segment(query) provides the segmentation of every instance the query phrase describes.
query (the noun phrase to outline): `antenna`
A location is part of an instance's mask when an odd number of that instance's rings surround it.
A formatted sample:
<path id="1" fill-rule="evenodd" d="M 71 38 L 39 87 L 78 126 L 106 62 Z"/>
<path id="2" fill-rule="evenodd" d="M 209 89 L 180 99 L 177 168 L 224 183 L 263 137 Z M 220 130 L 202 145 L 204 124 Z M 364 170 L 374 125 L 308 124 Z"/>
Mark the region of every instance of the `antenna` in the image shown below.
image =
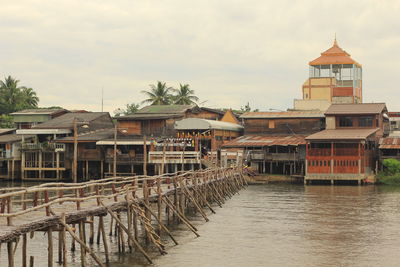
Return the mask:
<path id="1" fill-rule="evenodd" d="M 101 112 L 103 112 L 104 104 L 104 90 L 102 86 L 102 92 L 101 97 L 102 95 L 101 100 Z"/>

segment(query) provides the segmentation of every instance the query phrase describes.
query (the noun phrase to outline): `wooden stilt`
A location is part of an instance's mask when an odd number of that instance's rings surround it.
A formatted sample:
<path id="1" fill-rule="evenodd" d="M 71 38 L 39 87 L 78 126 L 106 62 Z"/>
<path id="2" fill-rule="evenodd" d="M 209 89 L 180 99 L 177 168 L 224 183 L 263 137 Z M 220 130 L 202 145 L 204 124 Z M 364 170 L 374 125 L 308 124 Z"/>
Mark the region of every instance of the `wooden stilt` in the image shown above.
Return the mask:
<path id="1" fill-rule="evenodd" d="M 76 240 L 85 250 L 87 250 L 92 257 L 99 266 L 104 267 L 105 267 L 104 265 L 94 252 L 80 239 L 66 223 L 60 218 L 60 222 L 66 229 L 70 234 L 72 238 Z M 52 215 L 56 215 L 51 209 L 50 211 Z"/>
<path id="2" fill-rule="evenodd" d="M 105 207 L 110 215 L 113 217 L 116 222 L 116 223 L 120 224 L 121 228 L 128 234 L 128 236 L 136 247 L 144 256 L 148 261 L 151 265 L 153 263 L 149 256 L 138 242 L 132 237 L 131 233 L 128 232 L 128 230 L 118 218 L 111 209 L 106 206 L 102 203 L 101 203 L 103 207 Z"/>
<path id="3" fill-rule="evenodd" d="M 63 267 L 67 267 L 67 250 L 66 233 L 66 227 L 63 226 L 61 233 L 62 233 L 62 253 L 63 257 L 62 259 Z M 65 225 L 66 223 L 65 213 L 62 213 L 61 218 L 63 224 Z"/>
<path id="4" fill-rule="evenodd" d="M 22 253 L 22 265 L 23 267 L 27 267 L 27 236 L 25 233 L 23 236 Z"/>
<path id="5" fill-rule="evenodd" d="M 52 230 L 50 227 L 47 232 L 48 238 L 48 267 L 52 267 L 53 265 L 53 245 L 52 234 Z"/>
<path id="6" fill-rule="evenodd" d="M 101 232 L 103 243 L 104 250 L 105 252 L 106 262 L 109 263 L 109 259 L 108 244 L 106 238 L 107 238 L 106 235 L 105 231 L 104 222 L 103 216 L 100 216 L 99 219 L 99 227 Z"/>
<path id="7" fill-rule="evenodd" d="M 80 242 L 77 240 L 80 245 L 81 264 L 82 267 L 85 267 L 86 265 L 86 254 L 85 249 L 86 245 L 84 239 L 85 241 L 84 234 L 84 223 L 85 222 L 81 221 L 79 223 L 79 238 L 81 242 Z"/>

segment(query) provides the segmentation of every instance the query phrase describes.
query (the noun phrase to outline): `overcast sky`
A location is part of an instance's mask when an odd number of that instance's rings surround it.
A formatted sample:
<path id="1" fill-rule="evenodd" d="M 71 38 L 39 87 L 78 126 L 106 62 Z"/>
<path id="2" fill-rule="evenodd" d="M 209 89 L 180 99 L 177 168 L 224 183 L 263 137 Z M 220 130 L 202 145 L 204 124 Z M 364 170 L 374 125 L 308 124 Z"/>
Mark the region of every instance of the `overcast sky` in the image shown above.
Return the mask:
<path id="1" fill-rule="evenodd" d="M 104 110 L 110 112 L 129 103 L 143 101 L 143 96 L 139 91 L 149 89 L 148 85 L 160 80 L 171 86 L 178 87 L 180 83 L 189 83 L 206 106 L 239 108 L 249 102 L 252 108 L 266 110 L 270 108 L 283 109 L 292 107 L 294 98 L 301 98 L 301 85 L 308 77 L 308 62 L 317 57 L 331 46 L 336 32 L 339 45 L 352 55 L 354 59 L 363 65 L 364 102 L 386 102 L 390 110 L 400 111 L 400 93 L 397 83 L 399 75 L 400 51 L 400 1 L 339 1 L 250 0 L 240 1 L 230 0 L 200 1 L 156 0 L 137 1 L 127 0 L 99 1 L 53 0 L 37 0 L 9 1 L 1 0 L 0 15 L 0 78 L 10 75 L 20 80 L 20 84 L 34 88 L 40 98 L 40 106 L 58 105 L 71 109 L 101 110 L 101 91 L 104 87 Z"/>

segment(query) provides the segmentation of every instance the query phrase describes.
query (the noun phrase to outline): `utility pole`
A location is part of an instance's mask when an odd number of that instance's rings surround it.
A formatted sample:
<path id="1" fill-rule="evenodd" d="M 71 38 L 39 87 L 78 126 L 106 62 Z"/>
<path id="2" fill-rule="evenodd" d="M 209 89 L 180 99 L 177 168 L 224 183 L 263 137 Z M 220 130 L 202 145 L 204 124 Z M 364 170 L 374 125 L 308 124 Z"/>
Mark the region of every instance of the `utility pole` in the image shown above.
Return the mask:
<path id="1" fill-rule="evenodd" d="M 78 144 L 77 137 L 78 133 L 77 132 L 77 120 L 75 117 L 73 121 L 74 140 L 74 144 L 73 159 L 73 171 L 72 176 L 74 184 L 75 183 L 77 183 L 77 148 Z"/>
<path id="2" fill-rule="evenodd" d="M 113 164 L 113 176 L 116 177 L 117 175 L 117 124 L 115 124 L 114 133 L 114 147 Z"/>

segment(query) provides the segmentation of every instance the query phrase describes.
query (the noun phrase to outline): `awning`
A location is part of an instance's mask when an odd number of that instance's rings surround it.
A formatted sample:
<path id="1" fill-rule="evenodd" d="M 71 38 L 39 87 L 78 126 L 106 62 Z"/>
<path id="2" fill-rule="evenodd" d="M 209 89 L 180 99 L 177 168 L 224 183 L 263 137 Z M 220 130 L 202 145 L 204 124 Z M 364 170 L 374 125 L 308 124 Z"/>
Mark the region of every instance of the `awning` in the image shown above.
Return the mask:
<path id="1" fill-rule="evenodd" d="M 116 143 L 118 145 L 144 145 L 144 141 L 142 140 L 117 140 Z M 103 141 L 98 141 L 97 140 L 96 145 L 114 145 L 115 143 L 115 141 L 107 140 L 101 140 Z M 152 141 L 151 142 L 150 140 L 146 141 L 147 146 L 148 145 L 150 145 Z"/>
<path id="2" fill-rule="evenodd" d="M 26 134 L 30 135 L 35 134 L 70 134 L 72 131 L 69 129 L 20 129 L 16 131 L 16 134 L 24 135 Z"/>
<path id="3" fill-rule="evenodd" d="M 305 140 L 305 136 L 297 135 L 281 135 L 277 136 L 259 135 L 249 135 L 245 136 L 242 136 L 235 139 L 227 142 L 223 144 L 223 148 L 232 147 L 253 147 L 278 146 L 289 146 L 289 145 L 293 146 L 304 145 L 306 144 Z"/>

